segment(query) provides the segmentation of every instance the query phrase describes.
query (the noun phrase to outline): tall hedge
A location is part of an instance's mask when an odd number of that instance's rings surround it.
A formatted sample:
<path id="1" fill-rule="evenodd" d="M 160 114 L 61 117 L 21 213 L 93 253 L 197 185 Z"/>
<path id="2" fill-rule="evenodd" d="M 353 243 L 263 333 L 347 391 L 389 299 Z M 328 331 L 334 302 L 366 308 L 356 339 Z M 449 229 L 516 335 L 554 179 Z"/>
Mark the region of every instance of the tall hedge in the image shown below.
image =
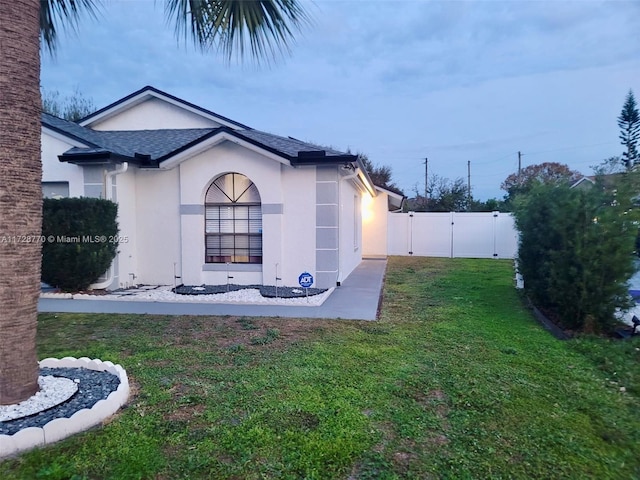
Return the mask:
<path id="1" fill-rule="evenodd" d="M 615 309 L 631 307 L 627 282 L 635 271 L 634 252 L 636 235 L 638 231 L 637 215 L 633 200 L 635 174 L 626 174 L 617 178 L 614 184 L 599 180 L 594 187 L 583 189 L 571 189 L 567 184 L 539 185 L 516 202 L 515 217 L 520 236 L 518 267 L 524 279 L 526 291 L 534 304 L 552 314 L 561 325 L 569 329 L 595 332 L 610 331 L 616 322 Z"/>
<path id="2" fill-rule="evenodd" d="M 117 252 L 118 230 L 117 219 L 117 205 L 109 200 L 90 198 L 66 198 L 62 199 L 43 199 L 43 235 L 42 280 L 65 291 L 73 291 L 85 289 L 107 271 Z"/>

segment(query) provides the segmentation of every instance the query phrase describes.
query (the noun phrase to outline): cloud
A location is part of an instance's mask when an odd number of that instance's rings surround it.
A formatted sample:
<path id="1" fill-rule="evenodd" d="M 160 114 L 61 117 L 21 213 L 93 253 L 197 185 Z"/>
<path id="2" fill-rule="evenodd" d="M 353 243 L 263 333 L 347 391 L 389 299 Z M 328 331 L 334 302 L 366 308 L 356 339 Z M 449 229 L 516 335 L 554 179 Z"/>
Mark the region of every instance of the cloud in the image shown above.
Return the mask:
<path id="1" fill-rule="evenodd" d="M 56 60 L 43 56 L 42 84 L 65 95 L 77 87 L 100 108 L 148 84 L 251 126 L 280 134 L 367 153 L 373 162 L 391 165 L 398 184 L 407 189 L 423 175 L 424 156 L 429 156 L 435 173 L 452 178 L 466 175 L 466 162 L 471 159 L 478 194 L 500 195 L 499 184 L 513 169 L 517 151 L 539 152 L 567 147 L 605 143 L 610 139 L 614 144 L 527 157 L 527 161 L 563 160 L 579 170 L 617 152 L 617 116 L 629 87 L 640 92 L 640 45 L 638 41 L 640 2 L 552 1 L 319 1 L 312 6 L 315 22 L 300 34 L 290 56 L 267 68 L 229 64 L 214 52 L 203 54 L 186 41 L 177 41 L 172 27 L 167 25 L 160 2 L 108 2 L 99 21 L 82 21 L 76 36 L 63 37 Z"/>

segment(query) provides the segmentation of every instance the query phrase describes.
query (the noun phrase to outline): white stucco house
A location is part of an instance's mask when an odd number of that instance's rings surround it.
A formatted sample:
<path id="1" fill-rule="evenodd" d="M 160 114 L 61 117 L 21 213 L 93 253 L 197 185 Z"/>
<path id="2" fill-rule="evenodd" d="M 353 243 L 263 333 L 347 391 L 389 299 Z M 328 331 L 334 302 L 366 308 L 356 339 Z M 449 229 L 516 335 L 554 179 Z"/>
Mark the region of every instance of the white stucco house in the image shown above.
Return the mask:
<path id="1" fill-rule="evenodd" d="M 327 288 L 339 285 L 361 261 L 363 255 L 386 255 L 386 222 L 389 209 L 398 208 L 403 197 L 373 185 L 357 156 L 257 130 L 148 86 L 125 97 L 75 123 L 46 114 L 42 115 L 43 194 L 48 197 L 80 196 L 113 199 L 119 206 L 118 219 L 122 240 L 114 263 L 96 287 L 113 289 L 138 284 L 223 284 L 230 283 L 296 286 L 303 271 L 314 275 L 314 287 Z"/>

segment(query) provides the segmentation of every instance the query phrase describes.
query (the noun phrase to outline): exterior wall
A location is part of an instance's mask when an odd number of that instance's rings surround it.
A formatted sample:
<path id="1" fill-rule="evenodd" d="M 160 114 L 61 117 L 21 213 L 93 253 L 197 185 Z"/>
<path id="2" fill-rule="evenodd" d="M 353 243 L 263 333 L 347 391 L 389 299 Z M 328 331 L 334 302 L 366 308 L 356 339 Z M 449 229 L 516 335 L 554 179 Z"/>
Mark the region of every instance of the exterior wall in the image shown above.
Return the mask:
<path id="1" fill-rule="evenodd" d="M 340 240 L 339 259 L 339 269 L 337 282 L 342 282 L 362 260 L 362 218 L 361 214 L 362 194 L 354 185 L 352 181 L 342 178 L 340 181 L 340 193 L 339 236 Z"/>
<path id="2" fill-rule="evenodd" d="M 281 285 L 297 286 L 300 273 L 309 272 L 315 277 L 314 287 L 331 288 L 348 276 L 361 260 L 361 194 L 350 181 L 340 179 L 338 167 L 304 167 L 294 168 L 279 163 L 230 142 L 225 142 L 184 162 L 174 170 L 178 173 L 179 220 L 180 246 L 176 249 L 181 251 L 178 272 L 184 284 L 223 284 L 227 283 Z M 254 182 L 260 194 L 263 214 L 263 261 L 262 265 L 246 264 L 205 264 L 204 199 L 211 182 L 219 176 L 231 172 L 241 173 Z M 153 191 L 161 192 L 166 205 L 159 210 L 166 212 L 165 227 L 172 222 L 167 209 L 174 194 L 169 185 L 161 187 L 154 183 Z M 138 240 L 140 245 L 151 242 L 141 240 L 142 232 L 155 228 L 147 224 L 147 216 L 138 204 Z M 155 258 L 166 258 L 171 254 L 167 251 L 147 250 L 148 259 L 143 260 L 141 255 L 138 263 L 140 270 Z M 152 195 L 151 191 L 143 194 L 139 186 L 138 199 Z M 159 173 L 149 171 L 150 179 Z M 153 207 L 159 209 L 154 200 Z"/>
<path id="3" fill-rule="evenodd" d="M 215 128 L 221 125 L 200 115 L 188 111 L 162 100 L 153 97 L 113 116 L 89 125 L 93 130 L 143 130 L 189 128 Z"/>
<path id="4" fill-rule="evenodd" d="M 233 283 L 274 285 L 277 277 L 280 285 L 297 286 L 300 273 L 309 272 L 314 276 L 314 287 L 331 288 L 348 276 L 361 260 L 361 194 L 349 180 L 341 180 L 337 166 L 318 168 L 311 166 L 295 168 L 281 164 L 228 142 L 226 142 L 180 164 L 180 212 L 182 239 L 182 279 L 185 284 L 216 284 Z M 215 178 L 231 171 L 245 175 L 254 182 L 261 196 L 263 216 L 263 265 L 204 264 L 204 200 L 208 187 Z"/>
<path id="5" fill-rule="evenodd" d="M 339 276 L 340 264 L 339 260 L 340 248 L 340 237 L 339 233 L 340 217 L 340 196 L 341 188 L 337 166 L 318 166 L 316 170 L 316 207 L 316 249 L 315 253 L 316 267 L 316 285 L 321 288 L 333 287 L 340 281 Z"/>
<path id="6" fill-rule="evenodd" d="M 376 197 L 372 197 L 367 194 L 363 194 L 362 205 L 362 255 L 366 257 L 386 257 L 388 250 L 388 241 L 387 237 L 388 225 L 388 195 L 379 191 Z"/>
<path id="7" fill-rule="evenodd" d="M 316 222 L 317 215 L 316 208 L 317 197 L 316 184 L 316 167 L 312 166 L 293 168 L 281 165 L 284 210 L 282 229 L 282 264 L 280 268 L 282 281 L 278 284 L 289 286 L 298 286 L 299 275 L 306 271 L 314 276 L 314 287 L 318 287 L 318 273 L 316 269 L 316 247 L 319 241 L 317 237 Z M 272 279 L 265 276 L 265 282 L 272 284 Z"/>
<path id="8" fill-rule="evenodd" d="M 136 169 L 130 167 L 126 172 L 112 177 L 112 200 L 118 204 L 118 224 L 120 241 L 118 247 L 118 252 L 115 262 L 113 284 L 108 288 L 125 288 L 140 283 L 138 276 L 138 266 L 136 224 L 137 219 L 136 210 Z"/>
<path id="9" fill-rule="evenodd" d="M 225 142 L 184 162 L 179 166 L 180 198 L 179 202 L 182 239 L 182 277 L 184 284 L 226 284 L 228 274 L 234 278 L 229 283 L 252 284 L 262 284 L 265 278 L 269 284 L 276 276 L 276 264 L 285 269 L 285 263 L 282 258 L 283 226 L 286 222 L 283 204 L 283 191 L 280 164 L 230 142 Z M 204 201 L 207 189 L 215 178 L 230 171 L 240 173 L 252 180 L 258 189 L 261 199 L 263 211 L 263 265 L 249 265 L 204 264 L 205 251 L 204 232 Z M 278 275 L 284 279 L 290 277 L 290 272 L 282 270 Z"/>
<path id="10" fill-rule="evenodd" d="M 135 194 L 135 202 L 136 222 L 131 234 L 123 230 L 123 234 L 135 237 L 133 244 L 137 258 L 133 270 L 125 273 L 135 273 L 137 277 L 136 283 L 174 285 L 174 262 L 176 273 L 180 276 L 181 262 L 180 203 L 179 186 L 179 169 L 174 169 L 169 171 L 155 170 L 135 170 L 136 189 Z M 179 278 L 177 284 L 181 283 Z"/>
<path id="11" fill-rule="evenodd" d="M 55 137 L 43 130 L 41 140 L 41 156 L 43 172 L 42 182 L 68 182 L 69 186 L 69 197 L 75 197 L 84 196 L 84 180 L 82 167 L 71 164 L 60 162 L 58 156 L 72 147 L 73 145 Z"/>

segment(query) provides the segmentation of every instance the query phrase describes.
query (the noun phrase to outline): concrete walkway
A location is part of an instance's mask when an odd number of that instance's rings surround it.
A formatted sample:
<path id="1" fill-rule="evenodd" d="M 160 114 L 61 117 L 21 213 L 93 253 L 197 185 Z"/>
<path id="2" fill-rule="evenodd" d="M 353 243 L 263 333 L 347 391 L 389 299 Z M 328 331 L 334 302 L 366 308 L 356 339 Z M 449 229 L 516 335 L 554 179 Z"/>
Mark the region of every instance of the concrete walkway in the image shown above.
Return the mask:
<path id="1" fill-rule="evenodd" d="M 236 304 L 217 304 L 177 302 L 159 302 L 104 300 L 60 299 L 40 298 L 39 303 L 39 312 L 156 314 L 167 315 L 219 315 L 338 319 L 376 320 L 382 286 L 387 263 L 386 259 L 364 259 L 358 267 L 333 292 L 321 306 L 246 305 Z"/>

